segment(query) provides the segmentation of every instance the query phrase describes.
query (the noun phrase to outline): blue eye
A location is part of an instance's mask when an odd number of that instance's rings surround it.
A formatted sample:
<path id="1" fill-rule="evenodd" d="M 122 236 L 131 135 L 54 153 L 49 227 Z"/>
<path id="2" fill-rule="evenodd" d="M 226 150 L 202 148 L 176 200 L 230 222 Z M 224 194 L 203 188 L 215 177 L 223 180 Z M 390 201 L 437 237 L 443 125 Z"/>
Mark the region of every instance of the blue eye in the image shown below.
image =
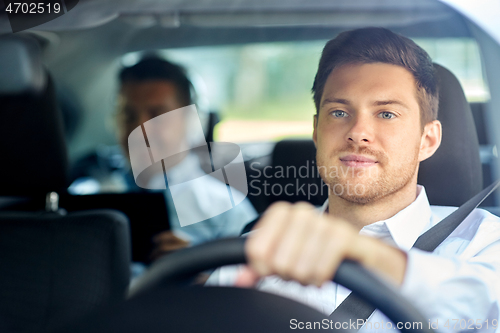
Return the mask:
<path id="1" fill-rule="evenodd" d="M 384 119 L 391 119 L 395 117 L 395 115 L 393 113 L 389 112 L 382 112 L 379 114 L 379 118 L 380 117 Z"/>
<path id="2" fill-rule="evenodd" d="M 336 110 L 331 113 L 334 117 L 339 118 L 347 117 L 349 115 L 344 111 L 340 110 Z"/>

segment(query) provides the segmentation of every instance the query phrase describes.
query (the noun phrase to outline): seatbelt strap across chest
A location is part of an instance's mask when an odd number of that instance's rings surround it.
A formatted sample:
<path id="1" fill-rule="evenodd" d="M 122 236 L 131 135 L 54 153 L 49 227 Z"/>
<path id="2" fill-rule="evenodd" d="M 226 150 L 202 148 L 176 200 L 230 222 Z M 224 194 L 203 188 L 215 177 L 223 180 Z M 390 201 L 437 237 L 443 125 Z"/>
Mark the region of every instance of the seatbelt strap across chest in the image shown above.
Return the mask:
<path id="1" fill-rule="evenodd" d="M 500 186 L 500 180 L 498 180 L 470 199 L 448 216 L 420 236 L 416 241 L 413 247 L 424 251 L 431 252 L 435 250 L 467 217 L 472 211 L 476 208 L 492 193 Z M 366 321 L 376 308 L 364 302 L 352 292 L 333 312 L 329 317 L 333 322 L 340 321 L 344 322 L 350 320 L 354 322 L 358 320 Z"/>

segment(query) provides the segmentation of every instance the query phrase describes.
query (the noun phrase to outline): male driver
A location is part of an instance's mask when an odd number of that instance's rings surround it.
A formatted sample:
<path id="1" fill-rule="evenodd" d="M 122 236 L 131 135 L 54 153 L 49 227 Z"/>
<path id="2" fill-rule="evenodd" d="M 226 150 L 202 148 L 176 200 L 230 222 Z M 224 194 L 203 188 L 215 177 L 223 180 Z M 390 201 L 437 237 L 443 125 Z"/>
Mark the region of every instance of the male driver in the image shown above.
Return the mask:
<path id="1" fill-rule="evenodd" d="M 313 87 L 316 110 L 313 138 L 317 148 L 317 165 L 322 178 L 330 189 L 342 187 L 345 191 L 330 191 L 328 200 L 321 209 L 321 215 L 308 203 L 288 204 L 279 202 L 268 209 L 249 236 L 246 247 L 249 266 L 223 268 L 213 274 L 208 283 L 212 284 L 250 286 L 263 277 L 258 288 L 300 300 L 329 315 L 345 298 L 350 291 L 330 281 L 342 259 L 352 259 L 385 276 L 401 287 L 401 292 L 415 303 L 430 320 L 439 319 L 439 329 L 453 329 L 453 319 L 464 319 L 482 325 L 482 329 L 494 330 L 491 322 L 499 318 L 500 274 L 500 220 L 486 211 L 476 210 L 463 222 L 460 233 L 441 244 L 432 254 L 411 248 L 420 235 L 453 211 L 453 207 L 434 207 L 429 205 L 424 187 L 417 185 L 418 164 L 434 154 L 441 142 L 441 125 L 437 118 L 438 94 L 433 65 L 428 55 L 412 41 L 382 28 L 366 28 L 342 33 L 327 43 L 323 51 Z M 378 311 L 368 321 L 379 324 L 388 320 Z"/>
<path id="2" fill-rule="evenodd" d="M 162 126 L 152 133 L 148 133 L 148 137 L 156 136 L 162 139 L 157 142 L 163 145 L 163 149 L 169 151 L 184 151 L 164 164 L 170 178 L 184 185 L 173 194 L 182 199 L 183 209 L 204 216 L 214 216 L 203 221 L 182 227 L 176 214 L 170 214 L 170 225 L 174 232 L 164 232 L 155 237 L 156 247 L 153 257 L 186 246 L 186 243 L 177 237 L 185 238 L 194 245 L 221 237 L 238 236 L 245 224 L 256 217 L 256 213 L 248 199 L 222 214 L 216 216 L 212 212 L 217 210 L 220 205 L 226 205 L 228 190 L 225 184 L 211 177 L 202 178 L 203 184 L 197 183 L 196 188 L 186 181 L 204 175 L 197 156 L 189 152 L 190 130 L 190 119 L 181 113 L 172 113 L 167 122 L 162 122 Z M 191 83 L 182 67 L 157 57 L 150 56 L 143 59 L 133 66 L 122 69 L 119 75 L 120 85 L 118 123 L 120 141 L 124 150 L 128 152 L 128 138 L 131 132 L 149 120 L 168 112 L 193 104 Z M 165 184 L 165 176 L 161 173 L 149 177 L 148 184 L 154 189 L 156 183 Z M 175 207 L 167 190 L 169 212 L 175 212 Z"/>

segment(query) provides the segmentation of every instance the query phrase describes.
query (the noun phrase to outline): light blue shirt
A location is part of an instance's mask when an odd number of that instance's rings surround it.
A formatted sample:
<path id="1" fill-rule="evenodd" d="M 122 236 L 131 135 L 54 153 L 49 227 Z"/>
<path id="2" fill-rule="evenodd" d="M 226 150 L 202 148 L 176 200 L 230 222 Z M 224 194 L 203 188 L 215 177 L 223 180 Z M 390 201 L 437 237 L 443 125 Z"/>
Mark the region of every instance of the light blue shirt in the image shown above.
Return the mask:
<path id="1" fill-rule="evenodd" d="M 257 213 L 247 198 L 224 213 L 218 215 L 214 212 L 220 211 L 220 207 L 227 205 L 228 192 L 227 185 L 212 177 L 201 177 L 207 174 L 201 168 L 197 157 L 193 154 L 189 154 L 177 165 L 168 171 L 169 179 L 175 179 L 175 183 L 182 183 L 182 187 L 177 185 L 175 195 L 183 205 L 182 209 L 195 216 L 215 216 L 190 225 L 181 226 L 172 197 L 171 191 L 167 189 L 166 197 L 171 229 L 178 237 L 188 240 L 192 246 L 219 238 L 239 236 L 245 225 L 257 217 Z M 150 184 L 157 182 L 165 182 L 163 174 L 152 177 Z M 243 194 L 232 187 L 231 192 L 233 196 L 243 196 Z M 200 177 L 195 186 L 187 181 L 196 177 Z"/>
<path id="2" fill-rule="evenodd" d="M 478 332 L 500 332 L 499 314 L 500 286 L 500 218 L 482 209 L 475 209 L 448 238 L 431 253 L 412 248 L 418 237 L 458 208 L 452 207 L 430 206 L 424 188 L 418 185 L 418 196 L 414 202 L 389 219 L 371 224 L 362 228 L 360 234 L 373 236 L 408 253 L 408 260 L 404 281 L 399 290 L 433 323 L 433 328 L 438 331 L 470 331 L 477 324 L 482 325 Z M 320 288 L 313 286 L 304 286 L 294 281 L 285 281 L 275 275 L 260 280 L 258 289 L 293 299 L 306 304 L 328 315 L 348 296 L 351 291 L 332 282 L 327 282 Z M 238 271 L 238 266 L 228 266 L 218 270 L 209 278 L 208 285 L 233 285 Z M 376 310 L 361 330 L 373 332 L 384 331 L 395 331 L 395 325 L 387 326 L 389 321 L 380 311 Z M 321 209 L 322 214 L 327 210 L 328 200 Z"/>

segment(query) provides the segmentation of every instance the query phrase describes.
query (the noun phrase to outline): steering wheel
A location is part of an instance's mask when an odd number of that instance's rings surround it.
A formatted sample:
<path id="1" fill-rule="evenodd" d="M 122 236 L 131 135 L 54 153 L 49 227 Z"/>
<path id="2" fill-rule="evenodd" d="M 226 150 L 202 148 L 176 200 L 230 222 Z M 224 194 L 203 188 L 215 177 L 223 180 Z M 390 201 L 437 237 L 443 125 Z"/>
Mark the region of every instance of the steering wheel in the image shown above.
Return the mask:
<path id="1" fill-rule="evenodd" d="M 250 289 L 226 287 L 199 287 L 181 288 L 179 284 L 206 270 L 228 265 L 247 263 L 244 248 L 245 238 L 228 238 L 177 251 L 156 261 L 129 291 L 129 300 L 92 317 L 87 318 L 75 327 L 71 328 L 71 332 L 100 332 L 191 332 L 195 331 L 212 332 L 289 332 L 291 328 L 305 328 L 308 323 L 319 323 L 313 329 L 340 329 L 345 332 L 350 330 L 354 326 L 337 325 L 323 314 L 303 304 L 279 296 Z M 381 310 L 394 323 L 423 323 L 419 328 L 401 328 L 405 332 L 434 332 L 427 325 L 428 321 L 406 300 L 391 286 L 360 265 L 352 261 L 344 261 L 340 266 L 333 281 L 348 288 L 361 299 Z"/>

